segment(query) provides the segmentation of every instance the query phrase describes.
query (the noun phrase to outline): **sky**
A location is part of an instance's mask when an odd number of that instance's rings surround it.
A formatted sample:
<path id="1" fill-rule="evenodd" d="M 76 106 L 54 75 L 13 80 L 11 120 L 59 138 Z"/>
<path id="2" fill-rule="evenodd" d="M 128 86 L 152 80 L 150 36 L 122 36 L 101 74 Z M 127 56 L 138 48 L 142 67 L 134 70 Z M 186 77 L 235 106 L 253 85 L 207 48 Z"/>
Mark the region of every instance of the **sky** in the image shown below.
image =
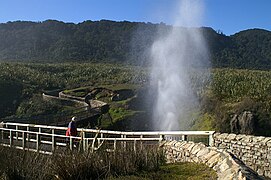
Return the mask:
<path id="1" fill-rule="evenodd" d="M 146 22 L 157 23 L 163 22 L 170 25 L 173 24 L 172 13 L 180 0 L 0 0 L 0 23 L 4 23 L 10 21 L 24 20 L 25 21 L 43 21 L 48 19 L 52 19 L 67 22 L 79 23 L 89 19 L 94 21 L 104 19 L 118 21 Z M 201 23 L 197 26 L 211 27 L 215 30 L 220 31 L 227 35 L 231 35 L 243 30 L 257 28 L 271 30 L 271 0 L 198 0 L 204 5 L 204 11 Z"/>

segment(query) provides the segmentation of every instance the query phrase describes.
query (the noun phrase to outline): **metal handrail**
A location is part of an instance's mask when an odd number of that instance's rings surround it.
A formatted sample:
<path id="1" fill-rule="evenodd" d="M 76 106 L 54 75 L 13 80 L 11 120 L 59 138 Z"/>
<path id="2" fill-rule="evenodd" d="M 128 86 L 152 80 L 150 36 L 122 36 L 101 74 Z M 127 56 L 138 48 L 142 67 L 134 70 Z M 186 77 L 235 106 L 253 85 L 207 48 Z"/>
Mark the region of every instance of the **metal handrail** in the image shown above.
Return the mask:
<path id="1" fill-rule="evenodd" d="M 79 128 L 76 130 L 81 131 L 93 133 L 113 134 L 118 135 L 212 135 L 216 132 L 214 131 L 141 131 L 135 132 L 117 131 L 105 130 L 89 129 Z M 48 129 L 63 130 L 67 130 L 67 127 L 52 126 L 42 125 L 31 124 L 17 123 L 13 123 L 7 122 L 3 124 L 5 125 L 18 126 L 26 127 L 30 127 Z"/>
<path id="2" fill-rule="evenodd" d="M 214 131 L 165 131 L 143 132 L 133 132 L 115 131 L 103 130 L 91 129 L 77 128 L 78 132 L 80 132 L 80 136 L 66 136 L 64 131 L 67 130 L 67 127 L 50 126 L 42 125 L 31 124 L 15 123 L 5 122 L 7 123 L 1 123 L 0 132 L 1 137 L 0 141 L 1 145 L 12 147 L 13 146 L 20 149 L 26 149 L 26 142 L 34 143 L 35 148 L 30 150 L 38 152 L 47 153 L 51 153 L 55 150 L 57 146 L 68 146 L 72 151 L 74 141 L 78 141 L 82 142 L 83 146 L 83 150 L 87 150 L 91 146 L 92 150 L 95 149 L 94 145 L 96 141 L 99 148 L 102 143 L 100 141 L 113 141 L 114 145 L 114 150 L 116 150 L 116 146 L 117 142 L 121 142 L 125 143 L 131 141 L 134 143 L 134 149 L 137 141 L 142 142 L 147 141 L 145 142 L 155 141 L 160 142 L 163 140 L 172 140 L 177 138 L 179 140 L 187 140 L 187 136 L 208 136 L 208 142 L 211 147 L 213 143 L 213 137 Z M 51 149 L 48 151 L 41 151 L 41 144 L 51 145 Z M 93 136 L 95 133 L 95 137 L 89 137 L 89 133 Z M 16 145 L 13 143 L 16 142 Z"/>

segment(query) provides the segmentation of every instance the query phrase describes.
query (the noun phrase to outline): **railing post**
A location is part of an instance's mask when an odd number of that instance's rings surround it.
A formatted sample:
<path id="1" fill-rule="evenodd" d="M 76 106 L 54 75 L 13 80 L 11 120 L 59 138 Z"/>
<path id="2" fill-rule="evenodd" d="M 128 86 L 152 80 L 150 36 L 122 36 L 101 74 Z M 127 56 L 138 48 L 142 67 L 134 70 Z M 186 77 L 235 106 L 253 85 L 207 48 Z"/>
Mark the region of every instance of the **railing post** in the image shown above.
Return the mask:
<path id="1" fill-rule="evenodd" d="M 134 140 L 134 152 L 136 152 L 136 140 Z"/>
<path id="2" fill-rule="evenodd" d="M 100 133 L 100 139 L 98 139 L 98 148 L 100 146 L 101 142 L 100 141 L 103 137 L 103 133 Z M 104 141 L 104 140 L 103 139 L 103 141 Z"/>
<path id="3" fill-rule="evenodd" d="M 4 130 L 2 128 L 1 133 L 1 140 L 5 139 L 4 138 Z"/>
<path id="4" fill-rule="evenodd" d="M 182 141 L 187 141 L 187 135 L 182 135 Z"/>
<path id="5" fill-rule="evenodd" d="M 124 141 L 124 149 L 126 149 L 126 141 Z M 124 138 L 126 138 L 126 135 L 124 135 Z"/>
<path id="6" fill-rule="evenodd" d="M 16 132 L 16 140 L 18 140 L 18 125 L 15 126 Z"/>
<path id="7" fill-rule="evenodd" d="M 160 137 L 159 142 L 159 143 L 164 140 L 165 140 L 165 135 L 161 134 L 160 133 L 159 139 Z"/>
<path id="8" fill-rule="evenodd" d="M 56 151 L 55 150 L 56 145 L 55 136 L 55 131 L 56 130 L 52 129 L 52 152 Z"/>
<path id="9" fill-rule="evenodd" d="M 122 133 L 121 138 L 122 138 L 121 143 L 121 147 L 124 148 L 124 140 L 123 142 L 124 135 Z"/>
<path id="10" fill-rule="evenodd" d="M 115 138 L 114 140 L 114 153 L 116 150 L 116 142 L 117 142 Z"/>
<path id="11" fill-rule="evenodd" d="M 70 150 L 73 150 L 73 139 L 71 135 L 70 138 Z"/>
<path id="12" fill-rule="evenodd" d="M 87 146 L 86 145 L 85 132 L 85 131 L 80 132 L 82 133 L 82 134 L 81 138 L 82 137 L 81 141 L 83 144 L 82 143 L 83 147 L 83 150 L 85 153 L 86 149 Z"/>
<path id="13" fill-rule="evenodd" d="M 39 133 L 42 133 L 42 128 L 40 126 L 39 131 Z M 39 138 L 41 142 L 41 136 L 39 134 Z"/>
<path id="14" fill-rule="evenodd" d="M 91 152 L 94 152 L 95 144 L 95 137 L 92 141 L 91 150 Z"/>
<path id="15" fill-rule="evenodd" d="M 86 138 L 86 149 L 88 152 L 89 148 L 89 140 L 90 139 Z"/>
<path id="16" fill-rule="evenodd" d="M 26 143 L 26 139 L 25 132 L 22 132 L 22 147 L 24 151 L 25 149 Z"/>
<path id="17" fill-rule="evenodd" d="M 209 134 L 209 146 L 213 146 L 214 142 L 213 134 Z"/>
<path id="18" fill-rule="evenodd" d="M 36 135 L 36 151 L 39 152 L 40 148 L 40 141 L 41 143 L 40 139 L 41 141 L 40 135 L 38 132 Z"/>
<path id="19" fill-rule="evenodd" d="M 143 142 L 142 141 L 143 135 L 140 135 L 140 140 L 141 138 L 140 143 L 140 148 L 142 151 L 143 147 Z"/>
<path id="20" fill-rule="evenodd" d="M 99 148 L 100 142 L 100 138 L 97 138 L 98 146 Z M 101 134 L 101 136 L 102 136 L 102 135 Z"/>
<path id="21" fill-rule="evenodd" d="M 28 125 L 27 127 L 27 141 L 31 140 L 29 138 L 29 129 L 30 129 Z"/>
<path id="22" fill-rule="evenodd" d="M 13 145 L 13 135 L 11 129 L 10 131 L 10 147 L 14 146 Z"/>

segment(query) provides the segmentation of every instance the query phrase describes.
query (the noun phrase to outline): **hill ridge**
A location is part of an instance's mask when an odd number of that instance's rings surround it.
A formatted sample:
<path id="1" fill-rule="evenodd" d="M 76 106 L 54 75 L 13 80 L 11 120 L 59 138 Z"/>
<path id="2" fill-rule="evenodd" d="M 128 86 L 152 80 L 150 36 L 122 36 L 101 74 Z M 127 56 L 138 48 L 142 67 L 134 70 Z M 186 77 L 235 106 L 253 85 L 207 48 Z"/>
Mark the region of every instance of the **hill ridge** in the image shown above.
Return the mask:
<path id="1" fill-rule="evenodd" d="M 47 20 L 42 22 L 22 21 L 17 21 L 4 23 L 0 23 L 0 61 L 64 62 L 111 62 L 126 63 L 140 65 L 147 65 L 149 56 L 147 52 L 156 36 L 158 29 L 164 32 L 168 31 L 172 26 L 163 23 L 157 24 L 141 22 L 118 21 L 106 20 L 94 21 L 88 20 L 78 23 L 70 23 L 54 20 Z M 233 35 L 227 36 L 219 31 L 217 32 L 210 27 L 199 27 L 205 37 L 210 48 L 210 56 L 213 67 L 225 67 L 251 69 L 271 69 L 271 32 L 267 30 L 256 28 L 241 31 Z"/>

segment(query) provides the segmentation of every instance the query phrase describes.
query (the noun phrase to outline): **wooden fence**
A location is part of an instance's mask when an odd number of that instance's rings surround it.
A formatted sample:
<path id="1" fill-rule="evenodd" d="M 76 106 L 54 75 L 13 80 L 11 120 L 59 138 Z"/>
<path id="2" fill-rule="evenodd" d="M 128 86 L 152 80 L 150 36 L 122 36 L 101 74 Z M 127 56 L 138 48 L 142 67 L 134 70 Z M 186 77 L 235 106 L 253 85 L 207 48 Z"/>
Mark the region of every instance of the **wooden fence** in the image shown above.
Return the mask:
<path id="1" fill-rule="evenodd" d="M 19 149 L 38 152 L 46 154 L 51 154 L 56 151 L 61 150 L 65 148 L 82 150 L 83 151 L 93 151 L 98 149 L 105 144 L 107 144 L 107 151 L 115 151 L 120 144 L 123 148 L 128 144 L 132 144 L 135 150 L 138 145 L 142 146 L 150 144 L 157 144 L 164 140 L 190 140 L 199 141 L 203 140 L 204 143 L 211 146 L 213 142 L 213 137 L 214 131 L 166 131 L 144 132 L 132 132 L 112 131 L 92 129 L 77 128 L 79 136 L 65 136 L 66 127 L 50 126 L 7 122 L 1 124 L 0 131 L 0 145 L 4 146 L 13 147 Z"/>

